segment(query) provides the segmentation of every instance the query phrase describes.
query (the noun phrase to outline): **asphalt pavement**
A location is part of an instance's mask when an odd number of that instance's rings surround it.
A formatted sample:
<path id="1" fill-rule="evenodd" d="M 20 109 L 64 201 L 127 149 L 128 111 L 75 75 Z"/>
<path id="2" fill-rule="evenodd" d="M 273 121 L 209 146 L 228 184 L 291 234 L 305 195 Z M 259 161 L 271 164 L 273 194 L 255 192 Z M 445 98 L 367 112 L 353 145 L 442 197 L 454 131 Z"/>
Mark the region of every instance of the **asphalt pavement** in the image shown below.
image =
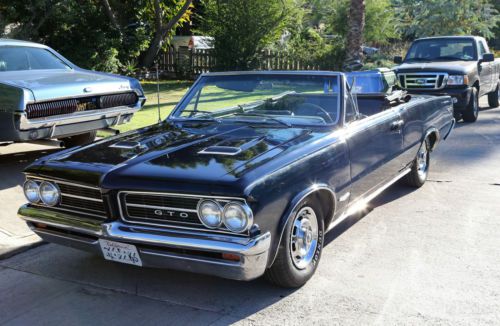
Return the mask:
<path id="1" fill-rule="evenodd" d="M 478 122 L 471 124 L 459 123 L 450 137 L 432 154 L 431 169 L 428 182 L 420 189 L 414 190 L 398 184 L 391 187 L 373 202 L 364 213 L 350 218 L 327 234 L 327 241 L 317 273 L 304 287 L 296 290 L 286 290 L 272 286 L 261 279 L 250 282 L 239 282 L 177 271 L 139 268 L 108 262 L 95 255 L 51 244 L 36 247 L 0 261 L 0 324 L 13 325 L 183 325 L 187 324 L 224 325 L 233 323 L 249 325 L 307 324 L 378 325 L 424 324 L 441 325 L 499 325 L 500 318 L 500 109 L 489 109 L 483 106 Z M 23 203 L 21 170 L 29 162 L 45 153 L 57 150 L 57 146 L 14 145 L 0 149 L 0 239 L 5 252 L 17 246 L 8 242 L 15 238 L 26 245 L 37 244 L 36 239 L 15 215 L 18 206 Z"/>

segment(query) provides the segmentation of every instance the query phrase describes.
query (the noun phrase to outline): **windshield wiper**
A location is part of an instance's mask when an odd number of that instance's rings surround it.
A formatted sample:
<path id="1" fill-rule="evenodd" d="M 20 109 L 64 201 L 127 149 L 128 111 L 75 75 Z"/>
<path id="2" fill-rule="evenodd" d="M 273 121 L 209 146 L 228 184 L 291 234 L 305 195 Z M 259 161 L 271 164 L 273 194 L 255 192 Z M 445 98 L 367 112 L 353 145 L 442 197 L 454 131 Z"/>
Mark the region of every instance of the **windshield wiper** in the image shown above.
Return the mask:
<path id="1" fill-rule="evenodd" d="M 266 115 L 267 114 L 253 113 L 240 113 L 236 115 L 238 116 L 242 116 L 259 117 L 265 118 L 267 120 L 274 121 L 286 126 L 287 127 L 291 127 L 293 126 L 289 123 L 278 118 Z"/>
<path id="2" fill-rule="evenodd" d="M 405 60 L 405 62 L 416 61 L 429 61 L 432 59 L 428 58 L 420 58 L 416 57 L 414 58 L 409 58 Z"/>
<path id="3" fill-rule="evenodd" d="M 447 60 L 445 61 L 452 60 L 465 61 L 466 59 L 458 57 L 452 56 L 442 56 L 440 57 L 432 58 L 432 60 L 440 61 L 443 60 Z"/>

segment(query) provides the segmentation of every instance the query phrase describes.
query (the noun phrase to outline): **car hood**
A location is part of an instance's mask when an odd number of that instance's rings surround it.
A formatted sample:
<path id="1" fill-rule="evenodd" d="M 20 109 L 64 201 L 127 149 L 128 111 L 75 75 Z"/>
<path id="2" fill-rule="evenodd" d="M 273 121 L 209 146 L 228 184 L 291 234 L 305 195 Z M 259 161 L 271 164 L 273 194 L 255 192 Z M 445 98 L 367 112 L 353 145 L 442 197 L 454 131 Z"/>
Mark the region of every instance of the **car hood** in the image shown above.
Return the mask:
<path id="1" fill-rule="evenodd" d="M 27 172 L 41 175 L 87 183 L 109 189 L 128 183 L 139 187 L 140 183 L 150 188 L 153 183 L 177 182 L 185 184 L 192 183 L 209 183 L 214 182 L 231 183 L 236 181 L 247 172 L 270 161 L 284 152 L 314 139 L 318 135 L 305 128 L 282 128 L 276 125 L 266 125 L 252 126 L 247 124 L 205 123 L 181 127 L 168 122 L 99 141 L 88 146 L 63 152 L 43 158 L 27 169 Z"/>
<path id="2" fill-rule="evenodd" d="M 440 61 L 436 62 L 426 62 L 404 63 L 394 68 L 396 73 L 405 72 L 446 72 L 450 74 L 467 74 L 477 67 L 477 62 L 473 61 Z"/>
<path id="3" fill-rule="evenodd" d="M 1 82 L 13 86 L 30 90 L 33 94 L 35 101 L 44 101 L 57 98 L 64 98 L 77 96 L 101 94 L 132 90 L 129 78 L 102 73 L 83 70 L 82 69 L 62 70 L 56 70 L 52 70 L 1 72 L 0 77 Z"/>

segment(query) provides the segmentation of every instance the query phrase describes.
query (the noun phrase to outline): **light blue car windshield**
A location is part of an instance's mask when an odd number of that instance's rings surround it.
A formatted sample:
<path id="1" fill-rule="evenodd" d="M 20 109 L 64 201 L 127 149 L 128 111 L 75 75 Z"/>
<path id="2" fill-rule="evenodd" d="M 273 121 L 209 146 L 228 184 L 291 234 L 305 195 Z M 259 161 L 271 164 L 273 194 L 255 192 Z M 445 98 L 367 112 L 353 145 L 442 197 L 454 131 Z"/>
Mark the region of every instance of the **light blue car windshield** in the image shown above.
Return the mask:
<path id="1" fill-rule="evenodd" d="M 18 46 L 2 46 L 0 49 L 0 72 L 5 71 L 20 71 L 31 70 L 54 69 L 72 69 L 48 50 L 41 48 Z"/>
<path id="2" fill-rule="evenodd" d="M 280 122 L 286 124 L 315 125 L 336 124 L 339 120 L 340 103 L 339 90 L 339 76 L 331 75 L 294 75 L 251 74 L 247 75 L 231 75 L 209 76 L 202 77 L 189 92 L 171 117 L 177 119 L 232 121 L 259 122 Z"/>

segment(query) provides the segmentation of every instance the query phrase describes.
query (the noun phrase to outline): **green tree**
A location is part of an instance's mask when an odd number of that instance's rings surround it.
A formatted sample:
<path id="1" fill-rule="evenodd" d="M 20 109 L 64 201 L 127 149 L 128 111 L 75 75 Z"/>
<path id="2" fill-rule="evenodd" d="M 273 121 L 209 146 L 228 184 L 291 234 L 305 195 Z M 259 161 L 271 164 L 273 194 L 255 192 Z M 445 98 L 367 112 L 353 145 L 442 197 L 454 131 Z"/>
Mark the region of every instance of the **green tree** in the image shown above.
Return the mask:
<path id="1" fill-rule="evenodd" d="M 407 39 L 411 39 L 425 36 L 448 35 L 462 35 L 467 34 L 480 35 L 489 38 L 494 37 L 493 31 L 500 19 L 498 12 L 488 0 L 450 0 L 446 1 L 438 0 L 393 0 L 396 10 L 397 16 L 400 21 L 400 25 L 401 31 Z"/>
<path id="2" fill-rule="evenodd" d="M 217 70 L 245 70 L 257 68 L 259 54 L 265 47 L 280 37 L 286 25 L 291 7 L 291 2 L 287 0 L 204 0 L 204 17 L 201 17 L 201 30 L 207 35 L 214 37 L 213 52 L 215 57 Z"/>

